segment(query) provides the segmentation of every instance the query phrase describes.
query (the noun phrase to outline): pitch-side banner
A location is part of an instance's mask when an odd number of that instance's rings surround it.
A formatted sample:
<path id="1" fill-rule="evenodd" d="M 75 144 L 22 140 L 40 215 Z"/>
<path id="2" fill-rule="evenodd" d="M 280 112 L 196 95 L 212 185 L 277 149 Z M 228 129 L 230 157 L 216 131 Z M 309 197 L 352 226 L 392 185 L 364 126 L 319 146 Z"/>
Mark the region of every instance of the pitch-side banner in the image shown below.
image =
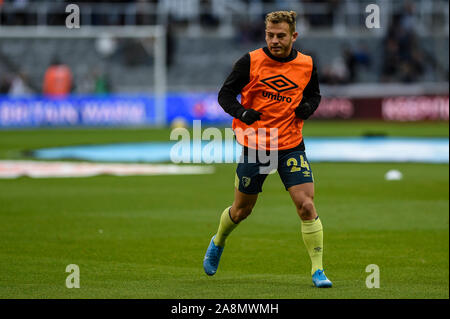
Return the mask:
<path id="1" fill-rule="evenodd" d="M 55 126 L 150 126 L 155 124 L 155 101 L 152 95 L 107 95 L 103 96 L 71 96 L 67 98 L 53 99 L 38 96 L 34 97 L 12 98 L 5 96 L 0 96 L 0 128 L 9 128 Z M 312 119 L 374 119 L 390 121 L 409 121 L 440 120 L 449 121 L 449 96 L 417 96 L 415 97 L 359 98 L 331 97 L 323 97 L 320 105 Z M 216 91 L 203 93 L 171 93 L 166 96 L 166 121 L 169 125 L 174 121 L 185 121 L 188 125 L 194 120 L 200 120 L 209 124 L 220 124 L 229 125 L 232 119 L 218 104 Z"/>
<path id="2" fill-rule="evenodd" d="M 47 98 L 40 96 L 13 98 L 5 96 L 0 96 L 0 128 L 40 127 L 51 126 L 143 126 L 155 124 L 155 100 L 153 96 L 149 95 L 116 95 L 94 96 L 72 96 L 64 98 Z M 187 124 L 197 119 L 209 123 L 230 123 L 232 119 L 217 103 L 217 93 L 173 93 L 166 96 L 166 122 L 170 124 L 174 120 L 183 120 Z"/>
<path id="3" fill-rule="evenodd" d="M 323 98 L 318 109 L 311 118 L 322 119 L 369 119 L 391 121 L 423 121 L 428 120 L 445 121 L 449 121 L 449 96 L 410 96 L 406 97 L 398 96 L 400 97 L 370 98 L 347 98 L 343 97 Z"/>
<path id="4" fill-rule="evenodd" d="M 153 122 L 155 116 L 153 102 L 150 98 L 143 96 L 137 96 L 129 97 L 125 96 L 103 97 L 99 96 L 95 97 L 83 96 L 85 97 L 75 97 L 56 99 L 40 97 L 14 98 L 8 98 L 4 97 L 0 98 L 0 127 L 28 127 L 51 126 L 87 126 L 128 125 L 141 125 Z"/>

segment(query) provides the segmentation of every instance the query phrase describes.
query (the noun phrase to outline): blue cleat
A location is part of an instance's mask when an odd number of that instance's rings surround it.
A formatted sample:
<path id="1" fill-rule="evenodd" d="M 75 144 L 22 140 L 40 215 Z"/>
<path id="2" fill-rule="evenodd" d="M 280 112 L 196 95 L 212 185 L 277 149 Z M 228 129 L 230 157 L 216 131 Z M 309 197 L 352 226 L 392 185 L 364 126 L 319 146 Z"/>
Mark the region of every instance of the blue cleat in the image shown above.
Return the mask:
<path id="1" fill-rule="evenodd" d="M 204 258 L 203 265 L 206 274 L 210 276 L 214 275 L 216 273 L 219 263 L 221 255 L 223 251 L 224 247 L 216 246 L 213 241 L 215 237 L 215 234 L 212 238 Z"/>
<path id="2" fill-rule="evenodd" d="M 312 280 L 315 287 L 320 288 L 328 288 L 332 287 L 332 283 L 326 276 L 323 269 L 318 269 L 312 276 Z"/>

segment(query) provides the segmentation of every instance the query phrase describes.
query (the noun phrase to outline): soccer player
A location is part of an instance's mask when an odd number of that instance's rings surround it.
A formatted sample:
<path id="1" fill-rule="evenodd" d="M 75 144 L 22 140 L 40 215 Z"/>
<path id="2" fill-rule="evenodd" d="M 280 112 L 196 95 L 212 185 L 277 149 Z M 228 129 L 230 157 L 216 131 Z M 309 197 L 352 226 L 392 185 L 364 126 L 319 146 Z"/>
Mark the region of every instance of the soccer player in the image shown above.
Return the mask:
<path id="1" fill-rule="evenodd" d="M 248 53 L 238 60 L 219 93 L 218 100 L 222 108 L 234 117 L 232 126 L 237 140 L 243 147 L 243 154 L 236 170 L 235 187 L 235 196 L 231 207 L 227 207 L 222 213 L 217 233 L 212 237 L 203 262 L 204 269 L 207 275 L 215 275 L 228 236 L 252 211 L 268 173 L 260 169 L 268 164 L 261 161 L 261 150 L 266 153 L 277 152 L 277 169 L 284 186 L 292 198 L 301 221 L 301 233 L 312 264 L 312 280 L 315 287 L 331 287 L 332 283 L 325 275 L 322 263 L 323 245 L 323 230 L 313 202 L 314 188 L 312 171 L 306 156 L 302 133 L 303 122 L 313 114 L 319 105 L 321 98 L 316 68 L 311 57 L 303 54 L 293 48 L 293 43 L 298 37 L 295 27 L 296 12 L 291 11 L 279 11 L 266 14 L 265 25 L 265 39 L 268 46 Z M 271 145 L 264 147 L 257 140 L 258 134 L 246 134 L 252 130 L 277 128 L 276 145 L 274 150 Z M 241 103 L 236 99 L 240 93 Z M 250 156 L 256 150 L 257 156 Z"/>

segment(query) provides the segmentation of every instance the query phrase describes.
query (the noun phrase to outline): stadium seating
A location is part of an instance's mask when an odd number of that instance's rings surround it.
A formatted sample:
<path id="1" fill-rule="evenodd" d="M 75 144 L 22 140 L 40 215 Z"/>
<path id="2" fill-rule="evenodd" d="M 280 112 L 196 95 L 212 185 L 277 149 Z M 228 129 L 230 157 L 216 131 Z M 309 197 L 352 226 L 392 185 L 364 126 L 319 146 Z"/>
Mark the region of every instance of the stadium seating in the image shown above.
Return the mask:
<path id="1" fill-rule="evenodd" d="M 81 93 L 89 93 L 87 82 L 93 70 L 99 73 L 106 72 L 111 82 L 112 90 L 118 92 L 147 91 L 152 89 L 153 81 L 153 59 L 138 45 L 129 45 L 129 41 L 121 41 L 115 54 L 109 57 L 105 57 L 97 53 L 95 39 L 2 39 L 0 46 L 1 51 L 19 71 L 23 71 L 36 87 L 40 87 L 46 69 L 55 56 L 71 67 L 76 85 L 75 91 Z M 240 43 L 236 38 L 220 38 L 216 37 L 198 38 L 177 37 L 174 42 L 173 63 L 169 69 L 167 81 L 169 90 L 200 89 L 208 89 L 215 90 L 220 87 L 235 61 L 246 52 L 264 45 L 262 41 L 258 43 Z M 328 37 L 309 37 L 297 39 L 296 47 L 305 53 L 313 55 L 320 71 L 324 69 L 342 50 L 345 44 L 350 44 L 354 47 L 361 45 L 365 47 L 370 56 L 372 63 L 367 67 L 363 67 L 357 75 L 356 82 L 375 82 L 379 80 L 383 54 L 383 44 L 381 38 L 360 38 L 342 40 Z M 448 69 L 448 42 L 441 39 L 428 37 L 420 40 L 424 48 L 439 48 L 437 59 L 444 69 Z M 424 76 L 424 80 L 438 81 L 445 80 L 442 75 L 434 75 L 429 73 Z M 81 58 L 84 63 L 78 63 Z M 0 62 L 0 67 L 5 68 Z M 136 53 L 140 49 L 141 53 Z"/>

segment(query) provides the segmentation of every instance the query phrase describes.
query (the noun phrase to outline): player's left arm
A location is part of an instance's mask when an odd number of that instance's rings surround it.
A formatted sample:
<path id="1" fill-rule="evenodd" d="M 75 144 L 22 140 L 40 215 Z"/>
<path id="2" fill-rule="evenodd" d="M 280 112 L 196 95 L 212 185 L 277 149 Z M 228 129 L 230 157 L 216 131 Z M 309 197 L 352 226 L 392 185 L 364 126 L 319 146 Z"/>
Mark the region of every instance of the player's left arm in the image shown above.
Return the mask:
<path id="1" fill-rule="evenodd" d="M 313 64 L 312 71 L 311 75 L 310 80 L 305 88 L 303 92 L 303 97 L 299 105 L 295 111 L 296 116 L 304 120 L 308 119 L 317 109 L 321 100 L 321 97 L 318 78 L 317 69 L 314 63 Z"/>

